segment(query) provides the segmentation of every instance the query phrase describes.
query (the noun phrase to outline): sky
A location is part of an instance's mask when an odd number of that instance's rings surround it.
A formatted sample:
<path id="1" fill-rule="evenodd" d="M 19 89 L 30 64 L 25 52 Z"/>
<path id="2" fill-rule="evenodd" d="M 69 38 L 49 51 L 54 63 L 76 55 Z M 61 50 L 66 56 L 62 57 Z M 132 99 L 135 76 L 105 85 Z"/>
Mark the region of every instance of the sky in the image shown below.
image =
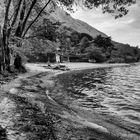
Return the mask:
<path id="1" fill-rule="evenodd" d="M 79 9 L 74 13 L 71 14 L 73 18 L 79 19 L 87 23 L 97 29 L 112 37 L 112 40 L 131 45 L 136 46 L 138 45 L 140 48 L 140 0 L 137 0 L 137 2 L 135 5 L 131 6 L 128 14 L 122 18 L 116 19 L 112 16 L 109 14 L 103 14 L 100 9 L 87 10 Z"/>

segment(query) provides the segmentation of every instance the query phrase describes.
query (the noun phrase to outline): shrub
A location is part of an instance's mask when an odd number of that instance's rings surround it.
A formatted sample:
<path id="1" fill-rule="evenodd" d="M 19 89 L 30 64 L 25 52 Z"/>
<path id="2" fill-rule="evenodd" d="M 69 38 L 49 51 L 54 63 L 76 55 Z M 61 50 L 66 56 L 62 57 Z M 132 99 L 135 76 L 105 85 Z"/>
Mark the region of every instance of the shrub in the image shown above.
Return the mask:
<path id="1" fill-rule="evenodd" d="M 99 48 L 95 48 L 93 49 L 91 50 L 93 51 L 88 52 L 88 58 L 91 60 L 96 60 L 97 63 L 105 62 L 106 61 L 106 57 L 105 56 Z"/>
<path id="2" fill-rule="evenodd" d="M 125 63 L 125 62 L 124 58 L 118 57 L 113 57 L 106 62 L 111 63 Z"/>
<path id="3" fill-rule="evenodd" d="M 125 57 L 125 62 L 127 63 L 131 63 L 136 62 L 136 58 L 128 55 L 126 56 Z"/>

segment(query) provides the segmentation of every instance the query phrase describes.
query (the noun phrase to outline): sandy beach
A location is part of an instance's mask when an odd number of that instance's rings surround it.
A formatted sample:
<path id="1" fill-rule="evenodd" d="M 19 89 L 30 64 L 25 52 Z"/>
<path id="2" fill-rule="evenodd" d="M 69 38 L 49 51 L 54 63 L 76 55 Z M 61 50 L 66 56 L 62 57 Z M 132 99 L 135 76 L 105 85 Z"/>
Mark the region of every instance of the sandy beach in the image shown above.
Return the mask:
<path id="1" fill-rule="evenodd" d="M 121 63 L 110 64 L 104 63 L 100 64 L 96 63 L 81 63 L 83 62 L 79 63 L 73 63 L 69 62 L 71 63 L 66 63 L 52 64 L 52 67 L 58 65 L 63 65 L 67 67 L 72 71 L 74 70 L 78 70 L 93 69 L 100 68 L 113 67 L 128 66 L 129 66 L 129 64 Z M 55 69 L 55 71 L 52 69 L 44 68 L 47 67 L 47 63 L 35 63 L 37 64 L 31 63 L 27 63 L 26 65 L 27 69 L 31 70 L 32 71 L 41 71 L 43 72 L 48 71 L 57 72 Z"/>

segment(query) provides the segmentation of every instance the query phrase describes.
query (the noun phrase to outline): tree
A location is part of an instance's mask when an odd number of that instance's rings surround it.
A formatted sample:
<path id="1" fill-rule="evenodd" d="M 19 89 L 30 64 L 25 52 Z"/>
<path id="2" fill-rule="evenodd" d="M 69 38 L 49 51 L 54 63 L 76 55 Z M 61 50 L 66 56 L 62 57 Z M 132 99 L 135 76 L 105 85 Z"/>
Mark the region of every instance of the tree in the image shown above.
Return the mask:
<path id="1" fill-rule="evenodd" d="M 60 50 L 62 54 L 62 55 L 67 57 L 67 61 L 71 61 L 69 59 L 69 57 L 72 51 L 71 37 L 70 37 L 65 29 L 61 29 L 57 32 L 57 34 L 58 32 L 57 37 L 59 40 L 60 44 L 59 48 L 60 46 Z"/>
<path id="2" fill-rule="evenodd" d="M 87 56 L 89 59 L 90 60 L 94 60 L 98 63 L 105 62 L 106 61 L 106 57 L 102 52 L 100 48 L 94 47 L 90 47 L 86 49 L 87 55 Z"/>
<path id="3" fill-rule="evenodd" d="M 114 15 L 116 19 L 117 18 L 127 14 L 128 12 L 128 6 L 135 3 L 137 1 L 135 0 L 86 0 L 83 1 L 79 0 L 29 0 L 5 0 L 5 6 L 4 23 L 0 33 L 1 38 L 0 40 L 2 41 L 0 44 L 1 44 L 0 67 L 1 72 L 6 70 L 10 70 L 10 49 L 9 47 L 11 42 L 17 46 L 17 47 L 21 47 L 22 45 L 22 40 L 26 38 L 26 35 L 28 35 L 28 31 L 37 20 L 45 9 L 50 3 L 55 4 L 62 5 L 66 7 L 70 10 L 73 8 L 73 5 L 82 5 L 89 9 L 91 9 L 94 7 L 99 8 L 101 5 L 103 13 L 110 13 Z M 36 14 L 35 18 L 30 22 L 29 21 L 33 11 L 36 7 L 40 7 L 40 9 Z M 14 7 L 12 12 L 11 13 L 12 5 Z M 40 2 L 43 6 L 39 6 Z M 42 3 L 46 2 L 45 3 L 45 4 Z"/>
<path id="4" fill-rule="evenodd" d="M 58 31 L 57 31 L 59 28 L 61 24 L 60 22 L 56 22 L 54 23 L 48 19 L 43 19 L 43 23 L 41 25 L 37 26 L 32 26 L 34 27 L 33 32 L 30 36 L 29 38 L 39 37 L 37 38 L 42 39 L 46 40 L 45 39 L 52 41 L 56 41 L 56 40 L 58 36 Z"/>
<path id="5" fill-rule="evenodd" d="M 81 42 L 77 45 L 79 45 L 80 53 L 84 53 L 85 50 L 88 46 L 89 48 L 90 43 L 89 45 L 89 39 L 85 36 L 79 41 Z"/>
<path id="6" fill-rule="evenodd" d="M 71 39 L 72 47 L 75 47 L 79 42 L 80 38 L 80 34 L 78 32 L 74 31 L 71 33 Z"/>
<path id="7" fill-rule="evenodd" d="M 101 48 L 103 53 L 107 52 L 108 50 L 108 53 L 112 53 L 111 52 L 114 46 L 112 42 L 111 37 L 103 37 L 100 35 L 99 35 L 94 39 L 93 43 L 94 41 L 95 46 Z"/>

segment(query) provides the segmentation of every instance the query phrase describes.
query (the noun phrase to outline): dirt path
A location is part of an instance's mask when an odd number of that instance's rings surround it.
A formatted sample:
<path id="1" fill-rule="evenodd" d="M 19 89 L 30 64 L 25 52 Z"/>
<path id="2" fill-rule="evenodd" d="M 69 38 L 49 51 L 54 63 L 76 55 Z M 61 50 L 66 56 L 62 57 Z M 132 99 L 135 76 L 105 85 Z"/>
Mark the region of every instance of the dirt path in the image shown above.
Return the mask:
<path id="1" fill-rule="evenodd" d="M 53 127 L 53 119 L 54 118 L 50 117 L 50 113 L 45 106 L 43 102 L 43 101 L 47 101 L 47 97 L 45 91 L 42 87 L 39 87 L 40 82 L 39 78 L 39 74 L 35 73 L 30 73 L 22 75 L 21 75 L 16 79 L 12 81 L 6 85 L 2 86 L 1 90 L 0 91 L 0 125 L 6 130 L 7 134 L 4 139 L 14 140 L 21 139 L 19 140 L 37 139 L 41 139 L 45 138 L 49 139 L 49 137 L 55 138 Z M 44 74 L 47 75 L 47 73 Z"/>
<path id="2" fill-rule="evenodd" d="M 55 73 L 50 71 L 46 72 L 32 71 L 23 75 L 19 75 L 16 79 L 5 85 L 0 88 L 0 140 L 58 140 L 114 140 L 118 140 L 122 138 L 113 136 L 108 133 L 107 129 L 99 125 L 89 122 L 78 116 L 75 111 L 68 107 L 55 101 L 50 97 L 48 93 L 53 90 L 55 86 L 55 82 L 51 78 Z"/>

